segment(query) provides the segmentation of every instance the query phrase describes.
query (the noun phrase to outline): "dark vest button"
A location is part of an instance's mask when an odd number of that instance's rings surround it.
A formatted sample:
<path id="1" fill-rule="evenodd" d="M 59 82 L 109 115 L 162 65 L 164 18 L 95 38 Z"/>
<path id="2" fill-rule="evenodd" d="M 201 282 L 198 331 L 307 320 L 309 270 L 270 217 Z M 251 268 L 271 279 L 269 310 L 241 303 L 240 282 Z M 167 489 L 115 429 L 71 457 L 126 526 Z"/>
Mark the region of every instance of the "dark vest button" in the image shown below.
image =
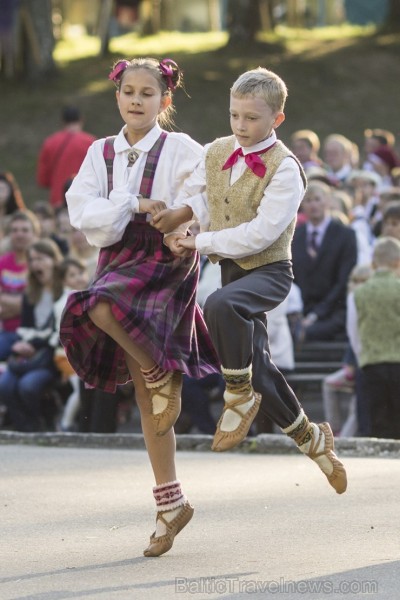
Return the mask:
<path id="1" fill-rule="evenodd" d="M 229 204 L 229 201 L 226 197 L 225 200 L 224 200 L 226 204 Z"/>
<path id="2" fill-rule="evenodd" d="M 226 215 L 225 218 L 228 222 L 230 219 L 229 215 Z"/>

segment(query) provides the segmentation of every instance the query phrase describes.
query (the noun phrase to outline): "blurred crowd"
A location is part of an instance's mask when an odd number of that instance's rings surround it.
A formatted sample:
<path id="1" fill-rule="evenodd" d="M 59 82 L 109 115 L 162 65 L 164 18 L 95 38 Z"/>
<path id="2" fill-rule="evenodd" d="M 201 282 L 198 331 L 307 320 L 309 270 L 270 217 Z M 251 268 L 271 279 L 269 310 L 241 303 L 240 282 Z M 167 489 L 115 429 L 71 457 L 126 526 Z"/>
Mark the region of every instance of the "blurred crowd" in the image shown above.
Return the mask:
<path id="1" fill-rule="evenodd" d="M 369 435 L 400 438 L 399 420 L 400 392 L 400 336 L 400 160 L 396 152 L 394 133 L 381 129 L 366 129 L 362 148 L 342 134 L 332 134 L 321 140 L 313 130 L 295 130 L 287 143 L 305 170 L 308 186 L 300 208 L 292 246 L 294 279 L 292 290 L 284 303 L 268 315 L 268 331 L 272 358 L 284 374 L 295 370 L 295 348 L 308 342 L 342 341 L 346 347 L 342 368 L 325 379 L 321 390 L 324 413 L 336 435 Z M 36 184 L 43 188 L 43 200 L 28 207 L 12 174 L 0 167 L 0 248 L 0 420 L 2 428 L 24 431 L 50 430 L 111 433 L 128 427 L 135 407 L 133 385 L 120 386 L 115 394 L 87 388 L 70 367 L 58 337 L 59 322 L 69 291 L 85 288 L 95 275 L 98 249 L 89 245 L 84 236 L 70 225 L 65 194 L 89 147 L 95 138 L 84 130 L 82 118 L 77 107 L 67 107 L 62 111 L 62 128 L 44 140 L 38 154 Z M 182 398 L 183 410 L 175 428 L 178 433 L 192 431 L 213 434 L 215 430 L 212 402 L 222 399 L 223 383 L 217 375 L 202 380 L 185 379 Z M 206 259 L 202 263 L 198 295 L 199 304 L 220 285 L 219 270 Z M 261 414 L 255 424 L 255 432 L 272 431 Z M 348 395 L 348 414 L 345 418 L 340 412 L 340 399 L 344 393 Z M 379 396 L 380 408 L 371 420 L 371 408 Z"/>

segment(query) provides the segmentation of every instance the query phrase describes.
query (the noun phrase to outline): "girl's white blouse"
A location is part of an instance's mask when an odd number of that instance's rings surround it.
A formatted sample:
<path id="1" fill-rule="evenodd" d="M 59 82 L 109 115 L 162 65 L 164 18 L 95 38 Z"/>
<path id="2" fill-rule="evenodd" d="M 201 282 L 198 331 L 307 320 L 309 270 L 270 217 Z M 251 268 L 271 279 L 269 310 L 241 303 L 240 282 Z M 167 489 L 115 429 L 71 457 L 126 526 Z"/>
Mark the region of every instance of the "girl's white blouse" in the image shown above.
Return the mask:
<path id="1" fill-rule="evenodd" d="M 128 168 L 128 153 L 132 148 L 126 140 L 123 127 L 114 142 L 115 155 L 113 167 L 113 190 L 107 199 L 107 172 L 103 152 L 105 138 L 95 141 L 90 147 L 79 171 L 66 194 L 70 220 L 73 227 L 82 231 L 91 245 L 99 247 L 109 246 L 121 239 L 127 225 L 139 208 L 138 194 L 148 153 L 158 138 L 162 130 L 157 124 L 134 148 L 139 152 L 139 158 L 132 166 Z M 202 146 L 184 133 L 169 132 L 160 156 L 154 178 L 151 199 L 162 200 L 170 207 L 180 191 L 186 178 L 192 173 L 202 157 Z M 185 194 L 197 194 L 201 190 L 195 185 L 185 190 Z"/>

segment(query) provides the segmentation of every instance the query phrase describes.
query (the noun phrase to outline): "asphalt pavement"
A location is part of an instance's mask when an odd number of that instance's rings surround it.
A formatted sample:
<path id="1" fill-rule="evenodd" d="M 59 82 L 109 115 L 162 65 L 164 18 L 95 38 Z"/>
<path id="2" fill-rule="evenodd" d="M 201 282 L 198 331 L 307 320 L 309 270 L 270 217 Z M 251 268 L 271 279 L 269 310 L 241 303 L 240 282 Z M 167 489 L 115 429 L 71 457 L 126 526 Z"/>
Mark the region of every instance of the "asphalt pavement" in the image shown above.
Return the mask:
<path id="1" fill-rule="evenodd" d="M 395 457 L 346 457 L 349 485 L 346 494 L 337 495 L 314 463 L 300 454 L 263 454 L 178 451 L 178 475 L 195 509 L 194 519 L 177 537 L 170 552 L 159 558 L 145 558 L 142 553 L 154 528 L 155 512 L 152 495 L 153 480 L 147 456 L 142 449 L 43 446 L 7 443 L 0 446 L 0 600 L 148 600 L 277 598 L 287 600 L 353 599 L 358 598 L 397 600 L 400 568 L 400 529 L 399 520 L 400 460 Z"/>

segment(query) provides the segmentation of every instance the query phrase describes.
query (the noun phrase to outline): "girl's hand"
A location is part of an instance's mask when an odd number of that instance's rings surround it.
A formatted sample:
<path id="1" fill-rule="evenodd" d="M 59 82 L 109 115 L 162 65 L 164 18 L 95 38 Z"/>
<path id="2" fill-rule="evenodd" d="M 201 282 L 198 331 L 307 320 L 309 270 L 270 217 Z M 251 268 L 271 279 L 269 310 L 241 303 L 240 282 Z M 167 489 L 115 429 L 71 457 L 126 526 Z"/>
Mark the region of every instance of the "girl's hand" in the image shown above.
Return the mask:
<path id="1" fill-rule="evenodd" d="M 188 222 L 192 219 L 193 215 L 192 209 L 186 206 L 176 209 L 169 209 L 160 212 L 154 217 L 150 223 L 156 229 L 163 233 L 171 232 L 178 227 L 184 223 Z"/>
<path id="2" fill-rule="evenodd" d="M 175 216 L 176 211 L 169 209 L 167 209 L 160 212 L 151 220 L 150 224 L 155 228 L 162 233 L 167 233 L 172 231 L 181 224 L 180 220 Z"/>
<path id="3" fill-rule="evenodd" d="M 139 201 L 139 212 L 144 213 L 150 213 L 153 217 L 162 211 L 163 211 L 168 207 L 164 201 L 156 200 L 152 200 L 147 198 L 141 197 Z"/>

